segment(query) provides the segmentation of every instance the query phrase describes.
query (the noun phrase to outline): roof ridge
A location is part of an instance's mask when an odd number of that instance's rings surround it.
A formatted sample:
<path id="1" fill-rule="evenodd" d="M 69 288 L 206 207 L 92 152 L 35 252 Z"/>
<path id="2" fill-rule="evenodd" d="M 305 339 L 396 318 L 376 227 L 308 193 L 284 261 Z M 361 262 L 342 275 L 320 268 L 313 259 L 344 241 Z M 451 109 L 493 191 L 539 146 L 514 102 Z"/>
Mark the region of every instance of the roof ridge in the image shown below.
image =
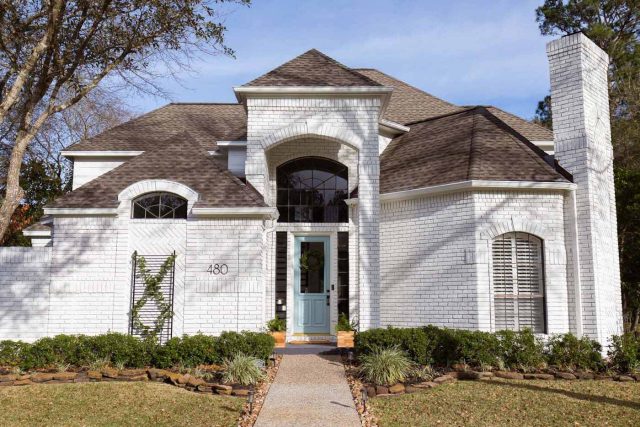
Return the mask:
<path id="1" fill-rule="evenodd" d="M 360 73 L 355 69 L 349 67 L 315 48 L 311 48 L 308 52 L 312 51 L 318 54 L 327 60 L 339 66 L 345 70 L 351 73 L 367 80 L 374 85 L 378 86 L 382 86 L 381 84 L 366 76 Z"/>
<path id="2" fill-rule="evenodd" d="M 544 130 L 553 132 L 553 130 L 541 125 L 538 123 L 528 120 L 525 119 L 517 115 L 494 105 L 488 105 L 484 107 L 487 108 L 494 108 L 512 117 L 527 121 L 528 123 L 537 127 Z"/>
<path id="3" fill-rule="evenodd" d="M 474 107 L 461 107 L 460 106 L 461 110 L 451 112 L 415 121 L 404 123 L 405 126 L 408 126 L 422 123 L 439 119 L 471 111 L 475 109 L 480 108 L 478 105 Z"/>
<path id="4" fill-rule="evenodd" d="M 191 102 L 185 101 L 187 102 L 171 102 L 165 106 L 172 105 L 235 105 L 240 106 L 243 105 L 237 102 L 215 102 L 197 101 Z"/>

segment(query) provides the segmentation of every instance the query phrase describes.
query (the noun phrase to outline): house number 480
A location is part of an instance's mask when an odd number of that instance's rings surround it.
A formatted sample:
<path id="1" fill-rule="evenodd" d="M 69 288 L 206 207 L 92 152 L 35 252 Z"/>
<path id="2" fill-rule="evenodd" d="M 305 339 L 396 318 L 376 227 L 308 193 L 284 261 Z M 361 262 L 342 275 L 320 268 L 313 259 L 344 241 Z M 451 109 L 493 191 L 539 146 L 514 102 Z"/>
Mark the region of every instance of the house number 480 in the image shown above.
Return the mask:
<path id="1" fill-rule="evenodd" d="M 226 275 L 228 272 L 228 266 L 225 264 L 210 264 L 207 269 L 207 273 L 214 275 Z"/>

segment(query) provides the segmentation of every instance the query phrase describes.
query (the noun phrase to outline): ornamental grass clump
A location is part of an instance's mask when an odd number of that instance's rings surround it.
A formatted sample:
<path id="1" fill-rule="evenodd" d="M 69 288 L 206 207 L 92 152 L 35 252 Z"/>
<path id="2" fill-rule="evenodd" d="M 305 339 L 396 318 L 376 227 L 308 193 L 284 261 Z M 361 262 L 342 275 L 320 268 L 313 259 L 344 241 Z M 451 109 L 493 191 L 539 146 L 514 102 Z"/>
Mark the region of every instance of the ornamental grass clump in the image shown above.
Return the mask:
<path id="1" fill-rule="evenodd" d="M 365 380 L 376 385 L 385 386 L 389 386 L 406 380 L 413 373 L 414 364 L 405 353 L 399 347 L 383 348 L 376 347 L 372 349 L 370 353 L 364 354 L 360 356 L 360 365 L 359 369 L 360 373 Z"/>
<path id="2" fill-rule="evenodd" d="M 223 366 L 224 371 L 223 376 L 223 382 L 231 384 L 250 385 L 254 385 L 264 378 L 264 372 L 260 367 L 261 361 L 255 357 L 238 353 L 231 358 L 224 361 Z"/>

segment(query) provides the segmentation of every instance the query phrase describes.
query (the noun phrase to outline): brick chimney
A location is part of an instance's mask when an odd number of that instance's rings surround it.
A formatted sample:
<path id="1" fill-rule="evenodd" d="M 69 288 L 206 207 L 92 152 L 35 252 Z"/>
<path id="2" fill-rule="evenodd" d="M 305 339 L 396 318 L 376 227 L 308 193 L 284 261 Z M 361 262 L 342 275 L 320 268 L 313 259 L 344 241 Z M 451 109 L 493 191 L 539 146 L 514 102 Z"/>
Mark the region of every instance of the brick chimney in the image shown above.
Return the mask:
<path id="1" fill-rule="evenodd" d="M 577 268 L 573 268 L 572 286 L 580 291 L 581 315 L 575 322 L 577 332 L 581 332 L 605 345 L 609 342 L 609 336 L 622 333 L 622 312 L 613 167 L 607 76 L 609 61 L 608 55 L 581 32 L 547 43 L 547 50 L 550 66 L 551 93 L 555 150 L 555 156 L 561 166 L 572 173 L 577 187 L 575 194 L 575 209 L 577 220 L 577 237 L 578 255 L 569 254 L 573 262 L 579 259 Z"/>

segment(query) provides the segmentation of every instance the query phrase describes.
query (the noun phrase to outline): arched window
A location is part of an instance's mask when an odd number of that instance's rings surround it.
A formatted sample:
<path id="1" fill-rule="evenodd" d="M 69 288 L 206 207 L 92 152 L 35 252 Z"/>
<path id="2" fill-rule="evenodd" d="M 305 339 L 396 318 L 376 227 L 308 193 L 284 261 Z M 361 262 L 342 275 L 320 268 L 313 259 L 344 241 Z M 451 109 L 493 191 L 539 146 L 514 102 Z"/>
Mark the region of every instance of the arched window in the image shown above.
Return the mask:
<path id="1" fill-rule="evenodd" d="M 494 317 L 496 330 L 521 330 L 527 327 L 537 333 L 546 333 L 544 275 L 544 267 L 542 247 L 542 240 L 528 233 L 511 232 L 499 236 L 492 242 L 492 256 L 493 264 L 492 268 L 494 295 Z"/>
<path id="2" fill-rule="evenodd" d="M 175 194 L 163 192 L 147 193 L 133 200 L 132 218 L 137 219 L 147 219 L 151 218 L 170 219 L 187 219 L 187 200 Z"/>
<path id="3" fill-rule="evenodd" d="M 344 200 L 348 198 L 348 168 L 340 163 L 324 158 L 309 157 L 294 160 L 284 164 L 277 168 L 277 207 L 279 211 L 279 222 L 312 222 L 316 223 L 337 222 L 348 222 L 348 209 Z"/>

